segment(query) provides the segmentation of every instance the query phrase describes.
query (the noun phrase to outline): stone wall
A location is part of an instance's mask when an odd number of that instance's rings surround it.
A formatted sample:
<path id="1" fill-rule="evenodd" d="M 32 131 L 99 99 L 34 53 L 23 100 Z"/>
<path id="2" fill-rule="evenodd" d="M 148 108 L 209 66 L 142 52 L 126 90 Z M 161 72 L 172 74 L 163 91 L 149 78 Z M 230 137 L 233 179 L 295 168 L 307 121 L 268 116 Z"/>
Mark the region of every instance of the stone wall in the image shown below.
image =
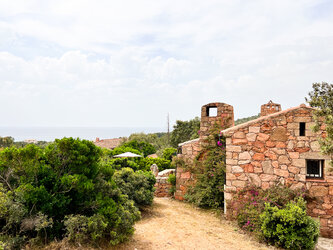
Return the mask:
<path id="1" fill-rule="evenodd" d="M 323 235 L 332 237 L 332 232 L 333 222 L 332 218 L 333 214 L 332 206 L 333 202 L 332 194 L 333 176 L 328 170 L 330 157 L 321 155 L 318 140 L 319 136 L 325 136 L 324 127 L 317 133 L 312 132 L 311 128 L 314 124 L 311 108 L 301 105 L 301 106 L 266 116 L 234 127 L 223 131 L 223 134 L 227 137 L 226 142 L 226 178 L 225 199 L 231 202 L 233 193 L 241 189 L 250 184 L 254 184 L 264 189 L 268 188 L 279 183 L 295 188 L 306 187 L 315 198 L 308 206 L 310 215 L 321 218 L 321 231 Z M 306 178 L 306 159 L 324 160 L 324 179 L 314 179 Z M 300 122 L 305 123 L 305 136 L 300 136 Z M 232 208 L 228 208 L 227 213 L 232 212 Z"/>
<path id="2" fill-rule="evenodd" d="M 181 154 L 180 154 L 183 159 L 194 160 L 195 156 L 200 152 L 200 145 L 199 138 L 179 144 L 179 147 L 181 147 Z"/>
<path id="3" fill-rule="evenodd" d="M 181 154 L 177 155 L 187 163 L 191 164 L 195 158 L 200 152 L 202 146 L 205 141 L 205 139 L 209 136 L 210 130 L 215 124 L 226 128 L 234 125 L 234 114 L 232 106 L 224 103 L 214 102 L 216 103 L 210 103 L 202 106 L 201 111 L 200 132 L 199 130 L 200 137 L 197 139 L 178 144 L 181 149 Z M 182 166 L 177 166 L 177 179 L 175 198 L 179 200 L 183 200 L 187 190 L 189 186 L 195 184 L 195 176 L 191 172 L 185 171 Z M 210 113 L 211 109 L 216 109 L 216 115 L 214 116 Z"/>
<path id="4" fill-rule="evenodd" d="M 333 238 L 333 181 L 329 179 L 328 181 L 318 182 L 308 181 L 306 184 L 310 194 L 311 200 L 308 204 L 308 212 L 310 216 L 315 217 L 320 219 L 321 228 L 321 232 L 322 236 L 326 237 Z"/>
<path id="5" fill-rule="evenodd" d="M 195 185 L 195 179 L 196 181 L 194 174 L 188 171 L 185 171 L 184 168 L 180 167 L 177 167 L 176 180 L 176 186 L 175 199 L 180 200 L 184 200 L 184 197 L 187 191 L 188 187 L 193 185 L 194 183 Z"/>
<path id="6" fill-rule="evenodd" d="M 168 184 L 168 178 L 170 174 L 175 174 L 175 169 L 167 169 L 158 173 L 156 177 L 156 182 L 154 188 L 155 186 L 155 191 L 154 195 L 157 197 L 169 197 L 173 195 L 169 192 L 172 186 L 169 182 Z"/>

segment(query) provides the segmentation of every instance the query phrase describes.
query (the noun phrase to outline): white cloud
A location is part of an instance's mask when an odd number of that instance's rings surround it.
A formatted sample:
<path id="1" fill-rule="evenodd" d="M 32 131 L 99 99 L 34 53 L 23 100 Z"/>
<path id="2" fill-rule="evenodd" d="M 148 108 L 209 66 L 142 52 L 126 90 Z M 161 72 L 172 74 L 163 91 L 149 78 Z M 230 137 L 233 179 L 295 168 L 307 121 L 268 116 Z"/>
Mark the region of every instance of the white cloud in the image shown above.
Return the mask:
<path id="1" fill-rule="evenodd" d="M 0 2 L 0 105 L 9 107 L 0 111 L 1 116 L 7 118 L 2 125 L 55 125 L 118 126 L 165 126 L 165 115 L 169 112 L 172 119 L 189 119 L 200 114 L 200 106 L 208 102 L 221 101 L 235 106 L 236 118 L 258 113 L 261 104 L 271 99 L 287 107 L 302 103 L 313 82 L 325 81 L 332 82 L 333 50 L 333 16 L 328 14 L 329 9 L 333 10 L 333 4 L 325 0 L 235 1 L 90 1 L 86 0 L 28 1 L 5 0 Z"/>

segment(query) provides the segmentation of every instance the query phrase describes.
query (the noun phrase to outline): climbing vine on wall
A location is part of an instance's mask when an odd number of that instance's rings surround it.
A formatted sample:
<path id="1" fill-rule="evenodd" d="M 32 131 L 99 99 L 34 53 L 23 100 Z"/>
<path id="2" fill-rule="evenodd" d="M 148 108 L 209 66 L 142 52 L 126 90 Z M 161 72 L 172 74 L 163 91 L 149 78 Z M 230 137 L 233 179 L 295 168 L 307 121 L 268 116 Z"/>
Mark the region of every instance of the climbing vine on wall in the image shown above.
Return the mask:
<path id="1" fill-rule="evenodd" d="M 208 137 L 202 141 L 201 150 L 194 161 L 192 167 L 188 167 L 196 176 L 197 181 L 193 186 L 189 188 L 185 197 L 189 201 L 194 203 L 200 207 L 218 208 L 223 206 L 224 196 L 223 190 L 225 181 L 225 139 L 220 132 L 223 129 L 216 123 L 211 129 Z"/>

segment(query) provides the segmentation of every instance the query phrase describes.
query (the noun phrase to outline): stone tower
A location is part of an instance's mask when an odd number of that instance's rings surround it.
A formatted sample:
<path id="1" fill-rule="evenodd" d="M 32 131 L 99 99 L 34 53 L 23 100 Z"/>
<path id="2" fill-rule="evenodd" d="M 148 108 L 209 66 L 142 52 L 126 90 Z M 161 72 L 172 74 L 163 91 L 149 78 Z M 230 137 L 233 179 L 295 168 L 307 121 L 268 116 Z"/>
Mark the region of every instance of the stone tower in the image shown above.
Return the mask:
<path id="1" fill-rule="evenodd" d="M 210 103 L 203 106 L 202 105 L 201 113 L 200 134 L 200 142 L 204 139 L 209 136 L 209 131 L 215 123 L 219 124 L 223 130 L 224 129 L 233 126 L 234 126 L 234 117 L 233 106 L 224 103 L 220 103 L 219 102 L 215 103 Z"/>
<path id="2" fill-rule="evenodd" d="M 271 100 L 266 104 L 261 105 L 261 111 L 260 116 L 264 116 L 275 113 L 281 111 L 281 105 L 276 103 L 273 103 Z"/>

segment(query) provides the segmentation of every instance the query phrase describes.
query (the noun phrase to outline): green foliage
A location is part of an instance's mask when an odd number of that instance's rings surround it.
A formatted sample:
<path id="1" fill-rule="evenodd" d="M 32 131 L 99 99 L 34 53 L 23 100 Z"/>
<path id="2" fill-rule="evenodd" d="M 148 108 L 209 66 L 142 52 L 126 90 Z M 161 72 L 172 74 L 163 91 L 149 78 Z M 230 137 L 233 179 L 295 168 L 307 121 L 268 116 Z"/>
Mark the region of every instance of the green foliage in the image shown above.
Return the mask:
<path id="1" fill-rule="evenodd" d="M 126 152 L 132 152 L 137 154 L 141 154 L 142 153 L 137 150 L 129 147 L 121 146 L 114 149 L 115 150 L 110 150 L 104 149 L 103 152 L 103 161 L 105 162 L 113 168 L 117 170 L 119 170 L 123 168 L 130 168 L 134 170 L 134 171 L 138 170 L 149 171 L 152 164 L 156 164 L 159 168 L 159 171 L 166 169 L 174 168 L 170 160 L 167 160 L 163 158 L 147 158 L 142 157 L 126 158 L 111 158 L 115 155 L 120 154 Z"/>
<path id="2" fill-rule="evenodd" d="M 108 160 L 108 164 L 113 168 L 117 170 L 119 170 L 123 168 L 130 168 L 134 170 L 134 171 L 139 170 L 145 170 L 147 166 L 143 165 L 143 167 L 140 165 L 139 165 L 143 160 L 136 159 L 130 158 L 115 158 Z"/>
<path id="3" fill-rule="evenodd" d="M 134 140 L 133 140 L 126 142 L 121 145 L 122 147 L 126 147 L 138 150 L 138 151 L 143 153 L 145 157 L 151 154 L 154 154 L 156 151 L 155 147 L 151 144 L 146 142 Z"/>
<path id="4" fill-rule="evenodd" d="M 42 149 L 32 144 L 20 149 L 12 147 L 4 149 L 0 154 L 0 241 L 6 239 L 6 244 L 18 248 L 28 240 L 41 239 L 46 240 L 56 238 L 60 239 L 67 235 L 72 240 L 88 240 L 97 241 L 101 238 L 109 240 L 113 245 L 128 238 L 133 232 L 133 224 L 140 217 L 140 213 L 132 200 L 129 199 L 127 194 L 123 193 L 114 180 L 114 170 L 113 165 L 105 161 L 101 161 L 102 151 L 90 141 L 70 138 L 64 138 L 53 143 Z M 133 186 L 138 187 L 147 185 L 153 181 L 144 173 L 139 172 L 135 174 Z M 78 232 L 78 239 L 73 233 Z"/>
<path id="5" fill-rule="evenodd" d="M 171 185 L 175 186 L 176 184 L 176 178 L 175 174 L 170 174 L 168 178 L 168 181 Z"/>
<path id="6" fill-rule="evenodd" d="M 141 169 L 149 171 L 151 165 L 155 164 L 158 166 L 159 170 L 160 171 L 164 171 L 162 170 L 174 168 L 174 166 L 172 165 L 170 160 L 168 160 L 161 158 L 145 158 L 141 160 L 139 164 L 141 165 Z"/>
<path id="7" fill-rule="evenodd" d="M 134 201 L 136 206 L 140 207 L 152 204 L 154 196 L 154 185 L 156 181 L 155 176 L 150 172 L 139 171 L 135 172 L 130 168 L 124 168 L 120 170 L 115 172 L 114 176 L 114 180 L 117 185 L 120 189 L 122 193 L 128 195 L 129 199 Z"/>
<path id="8" fill-rule="evenodd" d="M 197 116 L 195 118 L 189 121 L 184 121 L 178 120 L 176 121 L 176 125 L 173 126 L 173 130 L 171 134 L 170 140 L 171 146 L 177 148 L 179 143 L 181 143 L 189 140 L 194 139 L 199 137 L 198 131 L 200 130 L 200 120 Z"/>
<path id="9" fill-rule="evenodd" d="M 169 190 L 169 194 L 171 194 L 173 196 L 176 190 L 176 175 L 174 174 L 170 174 L 167 181 L 172 185 L 170 189 Z"/>
<path id="10" fill-rule="evenodd" d="M 152 133 L 148 134 L 142 133 L 134 133 L 129 136 L 128 141 L 136 140 L 137 141 L 141 142 L 145 142 L 153 145 L 156 150 L 161 151 L 165 148 L 170 147 L 168 139 L 168 134 L 166 133 Z"/>
<path id="11" fill-rule="evenodd" d="M 165 148 L 162 153 L 162 158 L 163 158 L 170 161 L 172 160 L 172 157 L 176 155 L 177 149 L 175 148 Z"/>
<path id="12" fill-rule="evenodd" d="M 249 117 L 243 118 L 242 118 L 235 120 L 235 125 L 237 125 L 248 122 L 249 121 L 256 119 L 260 117 L 260 114 L 252 116 Z"/>
<path id="13" fill-rule="evenodd" d="M 321 150 L 323 153 L 328 155 L 333 153 L 333 84 L 322 82 L 324 83 L 313 83 L 313 90 L 309 94 L 309 100 L 307 97 L 306 100 L 311 106 L 316 108 L 313 113 L 313 116 L 315 120 L 316 124 L 313 129 L 317 132 L 324 123 L 326 127 L 326 138 L 319 138 L 319 142 L 321 146 Z"/>
<path id="14" fill-rule="evenodd" d="M 135 154 L 142 155 L 142 152 L 137 149 L 127 146 L 122 145 L 118 147 L 117 147 L 110 151 L 107 151 L 107 153 L 109 156 L 113 156 L 127 152 L 131 152 Z"/>
<path id="15" fill-rule="evenodd" d="M 238 192 L 234 198 L 233 201 L 232 207 L 234 207 L 236 212 L 236 217 L 238 224 L 242 229 L 260 234 L 260 229 L 261 225 L 260 220 L 260 214 L 264 211 L 265 203 L 268 203 L 281 208 L 285 207 L 288 202 L 295 200 L 299 197 L 305 197 L 305 189 L 298 189 L 294 190 L 282 185 L 278 185 L 265 190 L 255 186 L 249 186 Z"/>
<path id="16" fill-rule="evenodd" d="M 14 138 L 12 137 L 0 137 L 0 148 L 4 148 L 12 146 L 14 143 Z"/>
<path id="17" fill-rule="evenodd" d="M 6 246 L 4 242 L 0 241 L 0 250 L 4 250 Z"/>
<path id="18" fill-rule="evenodd" d="M 291 202 L 286 204 L 285 208 L 280 208 L 276 206 L 272 206 L 270 203 L 266 203 L 264 211 L 260 216 L 262 234 L 267 241 L 277 246 L 289 249 L 314 249 L 316 243 L 319 235 L 319 222 L 315 220 L 306 214 L 306 205 L 303 198 L 298 198 L 295 202 Z"/>
<path id="19" fill-rule="evenodd" d="M 255 186 L 250 186 L 245 188 L 237 193 L 233 200 L 232 206 L 236 214 L 238 225 L 243 229 L 247 231 L 253 232 L 259 237 L 274 245 L 285 248 L 292 249 L 313 249 L 319 234 L 319 224 L 310 217 L 306 215 L 305 190 L 301 189 L 293 190 L 285 186 L 279 185 L 264 190 Z"/>
<path id="20" fill-rule="evenodd" d="M 213 208 L 222 207 L 224 202 L 224 192 L 223 192 L 225 176 L 225 139 L 220 134 L 221 128 L 219 125 L 215 124 L 209 133 L 210 135 L 202 145 L 202 149 L 195 162 L 194 161 L 194 166 L 191 170 L 196 174 L 197 180 L 193 187 L 189 188 L 185 197 L 189 201 L 194 203 L 200 207 L 206 207 Z"/>
<path id="21" fill-rule="evenodd" d="M 18 148 L 22 148 L 29 144 L 33 144 L 31 143 L 29 143 L 22 141 L 17 141 L 19 142 L 14 142 L 13 145 Z M 38 142 L 33 145 L 35 145 L 39 147 L 44 148 L 50 144 L 51 144 L 51 142 L 43 141 L 36 141 Z"/>

